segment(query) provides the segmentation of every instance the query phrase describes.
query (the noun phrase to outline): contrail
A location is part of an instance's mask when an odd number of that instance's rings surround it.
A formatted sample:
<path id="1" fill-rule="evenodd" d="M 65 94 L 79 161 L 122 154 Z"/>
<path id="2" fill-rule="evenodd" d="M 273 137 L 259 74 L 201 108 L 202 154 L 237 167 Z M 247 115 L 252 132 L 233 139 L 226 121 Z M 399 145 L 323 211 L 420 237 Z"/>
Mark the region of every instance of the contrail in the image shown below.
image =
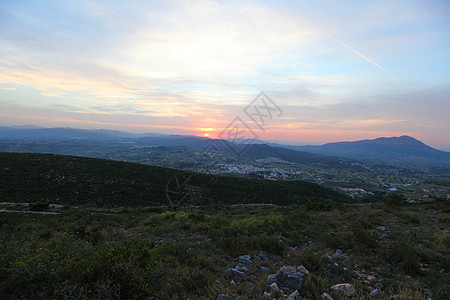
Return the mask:
<path id="1" fill-rule="evenodd" d="M 330 38 L 337 42 L 362 58 L 367 61 L 374 65 L 380 69 L 384 72 L 388 74 L 390 73 L 385 70 L 385 69 L 375 62 L 363 54 L 359 52 L 343 42 L 334 38 L 335 37 L 328 35 Z"/>
<path id="2" fill-rule="evenodd" d="M 382 67 L 371 59 L 351 47 L 343 42 L 335 38 L 325 30 L 311 22 L 307 19 L 303 17 L 301 17 L 303 20 L 311 26 L 317 29 L 318 32 L 321 33 L 335 41 L 351 51 L 372 64 L 387 74 L 391 74 L 388 72 Z"/>

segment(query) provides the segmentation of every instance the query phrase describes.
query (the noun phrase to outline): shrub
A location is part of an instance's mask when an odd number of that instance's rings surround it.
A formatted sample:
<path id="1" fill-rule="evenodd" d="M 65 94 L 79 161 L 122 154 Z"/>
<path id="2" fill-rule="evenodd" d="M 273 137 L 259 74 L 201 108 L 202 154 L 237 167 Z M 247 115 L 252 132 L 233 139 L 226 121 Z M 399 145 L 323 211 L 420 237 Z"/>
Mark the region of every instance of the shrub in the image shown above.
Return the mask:
<path id="1" fill-rule="evenodd" d="M 409 249 L 410 245 L 404 241 L 399 241 L 401 242 L 394 242 L 391 247 L 389 254 L 390 256 L 390 260 L 395 263 L 399 263 L 403 261 L 405 256 L 405 251 L 410 251 Z"/>
<path id="2" fill-rule="evenodd" d="M 359 244 L 366 248 L 377 248 L 378 246 L 377 239 L 376 241 L 376 236 L 361 228 L 358 227 L 353 229 L 353 234 L 356 241 Z"/>
<path id="3" fill-rule="evenodd" d="M 420 224 L 420 220 L 419 217 L 415 216 L 416 215 L 406 214 L 402 214 L 404 215 L 400 215 L 405 219 L 407 223 L 416 225 Z"/>
<path id="4" fill-rule="evenodd" d="M 306 267 L 310 272 L 312 271 L 316 272 L 320 270 L 322 265 L 322 262 L 320 254 L 316 253 L 312 250 L 304 250 L 298 257 L 298 265 L 302 265 Z"/>
<path id="5" fill-rule="evenodd" d="M 438 236 L 437 241 L 437 249 L 442 251 L 449 250 L 450 250 L 450 235 L 446 234 L 441 234 L 443 235 Z"/>
<path id="6" fill-rule="evenodd" d="M 320 299 L 323 292 L 324 291 L 329 287 L 329 284 L 326 279 L 321 276 L 319 276 L 314 274 L 310 274 L 306 277 L 302 287 L 302 295 L 307 297 L 311 299 Z"/>
<path id="7" fill-rule="evenodd" d="M 277 238 L 272 236 L 261 235 L 263 236 L 253 236 L 248 238 L 246 242 L 247 249 L 250 250 L 261 250 L 270 254 L 272 254 L 283 255 L 288 247 L 281 241 Z"/>
<path id="8" fill-rule="evenodd" d="M 418 259 L 416 254 L 412 252 L 406 252 L 405 256 L 403 260 L 400 265 L 403 271 L 408 274 L 420 274 L 421 272 L 421 267 Z"/>
<path id="9" fill-rule="evenodd" d="M 312 201 L 308 200 L 308 201 L 306 204 L 306 209 L 309 211 L 330 211 L 334 209 L 335 205 L 335 204 L 328 202 L 326 202 L 322 199 L 318 200 L 320 201 Z"/>
<path id="10" fill-rule="evenodd" d="M 393 192 L 394 193 L 389 193 L 386 198 L 386 204 L 390 206 L 398 206 L 404 203 L 406 199 L 405 196 L 399 193 Z"/>
<path id="11" fill-rule="evenodd" d="M 325 243 L 327 247 L 345 249 L 352 248 L 353 244 L 351 240 L 351 236 L 347 236 L 350 234 L 338 234 L 327 232 L 324 233 L 320 235 L 320 240 L 324 242 Z"/>
<path id="12" fill-rule="evenodd" d="M 304 229 L 295 229 L 286 233 L 288 234 L 291 244 L 294 245 L 299 245 L 307 241 L 306 232 L 306 230 Z"/>
<path id="13" fill-rule="evenodd" d="M 243 251 L 243 249 L 242 240 L 237 238 L 230 237 L 226 237 L 224 238 L 217 238 L 214 242 L 219 249 L 220 249 L 229 255 L 233 257 L 240 255 Z"/>
<path id="14" fill-rule="evenodd" d="M 390 259 L 392 263 L 399 264 L 401 268 L 405 273 L 410 274 L 418 274 L 421 272 L 420 265 L 417 255 L 414 250 L 412 246 L 406 241 L 402 240 L 403 241 L 393 243 L 393 244 L 390 250 Z"/>
<path id="15" fill-rule="evenodd" d="M 198 295 L 202 295 L 213 280 L 214 279 L 208 271 L 204 269 L 185 267 L 177 268 L 168 271 L 165 280 L 165 284 L 167 289 L 166 293 L 170 295 L 173 300 L 173 298 L 180 299 L 186 299 L 188 295 L 193 294 Z"/>
<path id="16" fill-rule="evenodd" d="M 207 217 L 203 214 L 195 213 L 191 213 L 188 215 L 188 219 L 193 221 L 196 222 L 205 222 L 206 218 Z"/>
<path id="17" fill-rule="evenodd" d="M 4 215 L 6 216 L 0 216 L 0 226 L 4 225 L 3 224 L 7 225 L 11 225 L 15 223 L 14 222 L 13 220 L 10 216 Z"/>
<path id="18" fill-rule="evenodd" d="M 43 211 L 49 208 L 49 203 L 47 202 L 39 202 L 31 204 L 30 209 L 33 211 Z"/>

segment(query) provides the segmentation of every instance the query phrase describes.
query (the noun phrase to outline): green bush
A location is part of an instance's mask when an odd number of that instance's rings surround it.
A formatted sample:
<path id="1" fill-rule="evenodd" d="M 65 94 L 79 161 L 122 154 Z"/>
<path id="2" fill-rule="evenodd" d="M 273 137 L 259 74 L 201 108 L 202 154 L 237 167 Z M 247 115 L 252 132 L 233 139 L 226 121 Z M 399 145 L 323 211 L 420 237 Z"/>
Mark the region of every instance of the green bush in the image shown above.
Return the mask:
<path id="1" fill-rule="evenodd" d="M 438 250 L 443 251 L 450 250 L 450 235 L 446 234 L 442 234 L 438 236 L 437 241 L 437 246 L 436 246 Z"/>
<path id="2" fill-rule="evenodd" d="M 421 273 L 421 267 L 418 259 L 416 254 L 412 252 L 407 252 L 403 260 L 400 264 L 401 267 L 404 272 L 412 275 Z"/>
<path id="3" fill-rule="evenodd" d="M 335 204 L 328 202 L 327 202 L 322 199 L 318 200 L 320 201 L 312 201 L 308 200 L 307 204 L 306 202 L 306 207 L 308 211 L 330 211 L 334 209 L 335 208 Z"/>
<path id="4" fill-rule="evenodd" d="M 287 245 L 274 236 L 261 235 L 259 236 L 252 236 L 247 239 L 245 243 L 247 247 L 246 248 L 251 251 L 257 251 L 261 250 L 270 254 L 283 255 L 287 249 Z"/>
<path id="5" fill-rule="evenodd" d="M 405 196 L 399 193 L 395 192 L 391 193 L 389 193 L 386 197 L 386 204 L 390 206 L 397 206 L 401 205 L 405 202 L 406 198 Z"/>
<path id="6" fill-rule="evenodd" d="M 316 272 L 321 270 L 323 263 L 323 261 L 320 254 L 317 253 L 312 250 L 305 250 L 297 257 L 298 263 L 296 264 L 305 266 L 310 272 Z"/>
<path id="7" fill-rule="evenodd" d="M 235 257 L 242 254 L 244 251 L 243 243 L 242 239 L 234 237 L 221 237 L 216 239 L 215 238 L 214 242 L 217 248 L 221 250 L 227 254 L 232 257 Z"/>
<path id="8" fill-rule="evenodd" d="M 341 249 L 347 249 L 352 248 L 354 243 L 352 243 L 351 236 L 348 234 L 339 234 L 326 232 L 320 235 L 320 240 L 323 241 L 326 246 L 329 247 L 336 249 L 340 248 Z"/>
<path id="9" fill-rule="evenodd" d="M 372 234 L 362 228 L 357 227 L 353 229 L 353 235 L 357 243 L 365 248 L 376 248 L 379 246 L 378 245 L 375 234 Z"/>
<path id="10" fill-rule="evenodd" d="M 391 262 L 399 265 L 404 272 L 411 275 L 418 274 L 421 272 L 420 265 L 417 254 L 415 252 L 411 244 L 404 240 L 393 243 L 390 250 L 389 254 Z"/>
<path id="11" fill-rule="evenodd" d="M 420 219 L 416 215 L 408 214 L 402 214 L 401 217 L 403 217 L 407 223 L 411 224 L 416 225 L 420 224 Z"/>
<path id="12" fill-rule="evenodd" d="M 15 222 L 11 216 L 6 215 L 4 216 L 0 216 L 0 226 L 5 225 L 11 225 L 15 223 Z"/>
<path id="13" fill-rule="evenodd" d="M 69 234 L 56 234 L 47 242 L 38 246 L 33 242 L 27 243 L 7 242 L 0 247 L 0 294 L 14 298 L 65 298 L 69 297 L 98 299 L 111 298 L 145 298 L 151 296 L 165 298 L 180 298 L 175 289 L 167 289 L 167 282 L 171 280 L 178 283 L 182 292 L 198 294 L 212 281 L 208 270 L 210 262 L 202 256 L 199 250 L 190 249 L 187 243 L 173 244 L 165 243 L 155 248 L 153 243 L 145 241 L 132 241 L 122 244 L 115 242 L 93 244 L 81 238 L 80 234 Z M 90 231 L 86 228 L 80 228 L 82 232 Z M 166 293 L 174 293 L 172 297 Z"/>
<path id="14" fill-rule="evenodd" d="M 305 280 L 301 289 L 302 293 L 302 296 L 308 297 L 308 299 L 322 299 L 321 295 L 329 286 L 329 282 L 324 277 L 316 275 L 317 274 L 308 274 L 310 275 L 306 276 Z"/>

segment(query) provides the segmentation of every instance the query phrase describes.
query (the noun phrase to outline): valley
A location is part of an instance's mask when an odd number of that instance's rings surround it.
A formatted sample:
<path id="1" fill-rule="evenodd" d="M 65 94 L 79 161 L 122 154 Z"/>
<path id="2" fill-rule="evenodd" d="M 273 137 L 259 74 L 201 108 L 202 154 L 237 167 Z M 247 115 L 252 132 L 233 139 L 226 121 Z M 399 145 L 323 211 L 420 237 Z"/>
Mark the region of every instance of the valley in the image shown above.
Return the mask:
<path id="1" fill-rule="evenodd" d="M 301 180 L 319 184 L 326 187 L 342 192 L 360 201 L 379 201 L 382 195 L 394 191 L 404 192 L 411 201 L 422 201 L 427 199 L 450 198 L 450 169 L 442 165 L 429 165 L 413 166 L 370 160 L 360 160 L 330 156 L 318 155 L 259 144 L 250 145 L 238 156 L 226 146 L 218 147 L 211 153 L 205 152 L 207 143 L 204 139 L 190 138 L 188 142 L 180 142 L 173 138 L 163 142 L 176 145 L 163 146 L 150 140 L 143 141 L 137 140 L 115 141 L 74 140 L 52 141 L 13 140 L 0 140 L 0 149 L 4 152 L 46 153 L 70 155 L 133 162 L 147 165 L 164 167 L 215 175 L 234 176 L 281 181 L 292 180 Z"/>
<path id="2" fill-rule="evenodd" d="M 445 168 L 433 165 L 407 166 L 403 164 L 320 155 L 260 144 L 248 145 L 244 150 L 224 144 L 205 152 L 205 139 L 192 138 L 170 138 L 163 141 L 119 140 L 0 140 L 0 291 L 9 298 L 172 299 L 273 299 L 357 299 L 447 299 L 449 292 L 449 256 L 450 250 L 448 197 L 449 175 Z"/>

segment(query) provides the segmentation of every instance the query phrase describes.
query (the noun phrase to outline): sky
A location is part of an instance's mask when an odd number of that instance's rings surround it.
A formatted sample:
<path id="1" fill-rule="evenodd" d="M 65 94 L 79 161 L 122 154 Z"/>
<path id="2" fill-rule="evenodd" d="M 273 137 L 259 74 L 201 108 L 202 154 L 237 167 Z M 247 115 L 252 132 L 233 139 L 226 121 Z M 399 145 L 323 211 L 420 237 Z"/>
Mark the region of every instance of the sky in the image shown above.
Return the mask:
<path id="1" fill-rule="evenodd" d="M 450 151 L 450 2 L 445 0 L 371 1 L 186 1 L 93 1 L 1 0 L 0 5 L 0 126 L 34 125 L 48 127 L 101 128 L 143 133 L 186 134 L 219 137 L 237 118 L 260 139 L 295 144 L 318 144 L 390 136 L 410 135 L 436 148 Z M 255 115 L 245 114 L 255 107 L 262 115 L 264 108 L 257 96 L 263 91 L 278 110 L 260 125 Z M 271 113 L 266 106 L 265 117 Z"/>

